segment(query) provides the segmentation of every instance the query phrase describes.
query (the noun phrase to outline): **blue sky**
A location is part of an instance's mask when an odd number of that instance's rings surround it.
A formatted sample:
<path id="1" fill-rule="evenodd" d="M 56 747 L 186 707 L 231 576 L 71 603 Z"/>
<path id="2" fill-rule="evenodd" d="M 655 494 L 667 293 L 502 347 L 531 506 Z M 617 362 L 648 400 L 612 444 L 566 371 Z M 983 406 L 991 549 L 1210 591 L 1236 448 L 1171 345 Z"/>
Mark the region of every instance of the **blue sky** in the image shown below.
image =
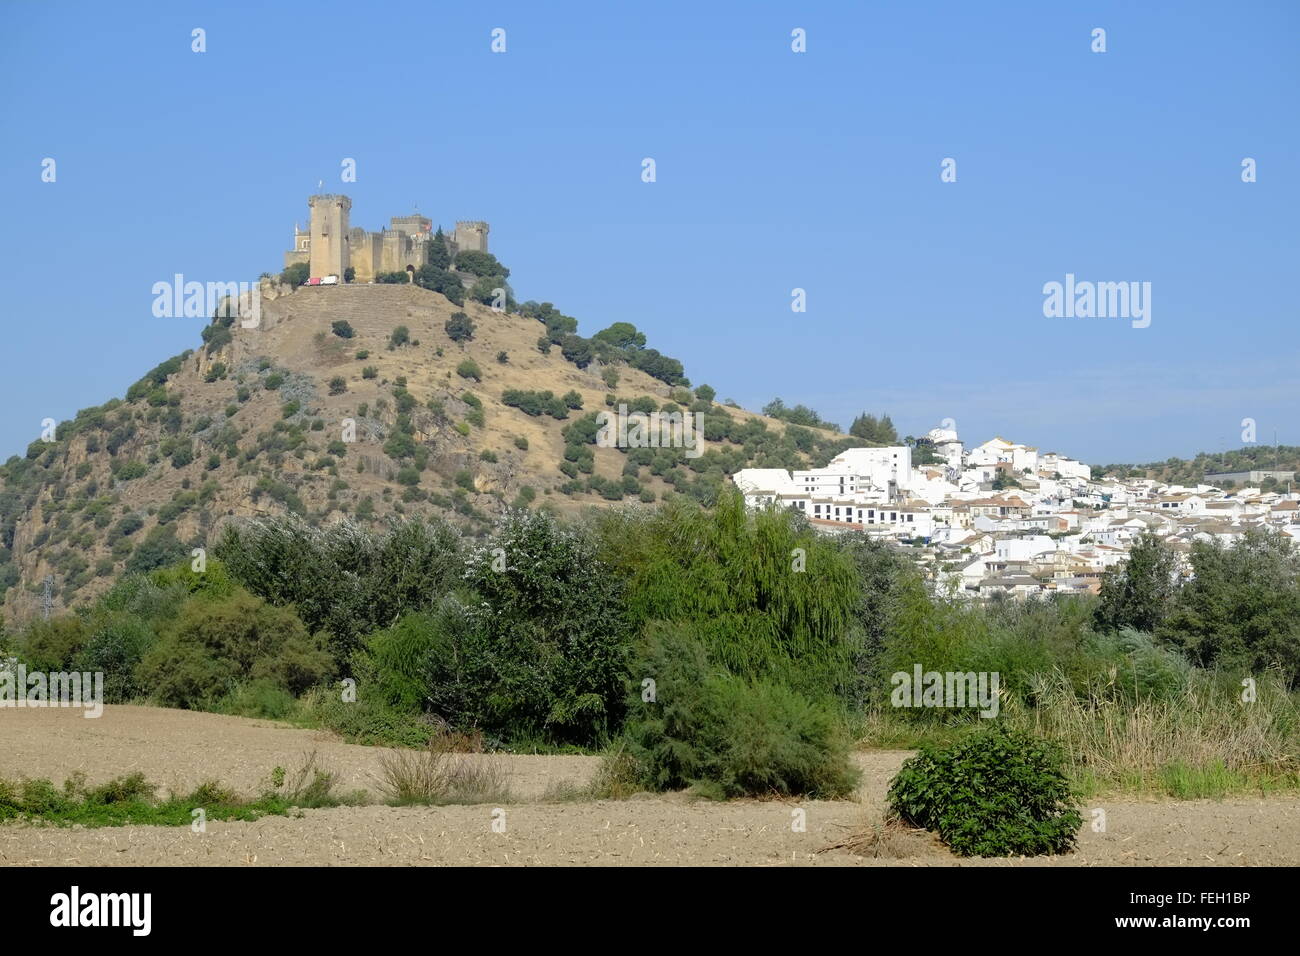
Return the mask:
<path id="1" fill-rule="evenodd" d="M 1300 247 L 1300 5 L 1294 2 L 1046 3 L 386 3 L 52 3 L 10 2 L 0 43 L 0 258 L 4 262 L 0 459 L 27 447 L 46 416 L 61 419 L 117 395 L 159 361 L 199 343 L 201 320 L 153 318 L 151 285 L 174 275 L 226 282 L 277 270 L 318 180 L 353 197 L 352 224 L 374 229 L 415 207 L 440 222 L 490 220 L 492 250 L 509 266 L 518 298 L 554 301 L 589 334 L 615 321 L 633 321 L 658 349 L 685 362 L 688 376 L 753 409 L 777 395 L 847 425 L 856 411 L 889 412 L 902 434 L 919 434 L 950 416 L 968 444 L 1000 435 L 1097 462 L 1147 460 L 1240 446 L 1241 419 L 1255 418 L 1261 440 L 1300 444 L 1300 346 L 1295 335 Z M 1123 319 L 1044 318 L 1042 285 L 1070 273 L 1082 280 L 1151 282 L 1152 325 L 1139 330 Z M 357 160 L 357 183 L 339 182 L 344 157 Z M 207 30 L 207 53 L 191 53 L 192 28 Z M 490 31 L 505 28 L 507 53 L 490 52 Z M 1241 182 L 1242 158 L 1257 160 L 1258 182 Z M 641 182 L 642 158 L 657 160 L 657 183 Z M 940 162 L 956 159 L 957 183 L 940 182 Z M 1106 29 L 1107 53 L 1090 52 L 1093 28 Z M 807 30 L 807 53 L 792 53 L 790 31 Z M 807 313 L 790 311 L 793 288 L 807 290 Z M 57 182 L 40 181 L 44 157 L 57 160 Z"/>

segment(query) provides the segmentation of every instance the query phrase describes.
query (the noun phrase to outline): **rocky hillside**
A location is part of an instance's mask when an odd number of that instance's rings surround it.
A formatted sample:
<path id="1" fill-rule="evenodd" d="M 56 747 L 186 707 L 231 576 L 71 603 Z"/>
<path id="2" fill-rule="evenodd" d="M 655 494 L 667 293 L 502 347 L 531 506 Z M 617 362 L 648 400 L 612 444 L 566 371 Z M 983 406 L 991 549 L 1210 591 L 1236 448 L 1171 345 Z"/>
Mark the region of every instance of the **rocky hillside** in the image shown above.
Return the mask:
<path id="1" fill-rule="evenodd" d="M 712 402 L 712 389 L 673 388 L 606 352 L 582 368 L 542 340 L 547 327 L 522 313 L 503 314 L 469 301 L 462 307 L 416 285 L 291 286 L 266 285 L 260 328 L 243 329 L 238 321 L 218 320 L 207 330 L 206 345 L 161 364 L 119 398 L 60 425 L 52 442 L 38 441 L 0 467 L 0 589 L 6 621 L 38 614 L 47 589 L 56 610 L 91 598 L 123 571 L 145 570 L 180 559 L 214 541 L 224 521 L 294 511 L 313 521 L 380 521 L 390 514 L 442 513 L 475 535 L 507 506 L 573 508 L 622 501 L 649 504 L 679 492 L 710 501 L 730 473 L 748 465 L 797 467 L 823 462 L 849 442 L 841 434 L 797 427 Z M 637 407 L 706 411 L 707 453 L 690 460 L 680 450 L 596 448 L 593 413 L 621 400 Z M 447 324 L 460 311 L 473 323 L 472 338 L 454 341 Z"/>

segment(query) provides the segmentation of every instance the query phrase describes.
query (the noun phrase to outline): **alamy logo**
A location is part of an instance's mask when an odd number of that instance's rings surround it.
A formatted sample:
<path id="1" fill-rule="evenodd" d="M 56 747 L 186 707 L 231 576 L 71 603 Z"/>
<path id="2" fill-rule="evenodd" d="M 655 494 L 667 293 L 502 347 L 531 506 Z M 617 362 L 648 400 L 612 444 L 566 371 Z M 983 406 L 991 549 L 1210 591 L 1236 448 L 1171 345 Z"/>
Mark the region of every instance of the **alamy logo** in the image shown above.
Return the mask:
<path id="1" fill-rule="evenodd" d="M 1151 322 L 1151 282 L 1096 282 L 1086 281 L 1076 282 L 1074 274 L 1067 274 L 1064 282 L 1050 281 L 1044 284 L 1042 291 L 1044 295 L 1043 313 L 1045 317 L 1086 318 L 1129 318 L 1133 328 L 1147 328 Z"/>
<path id="2" fill-rule="evenodd" d="M 151 291 L 154 296 L 152 312 L 156 318 L 198 318 L 217 317 L 219 312 L 225 317 L 240 317 L 242 328 L 255 328 L 260 325 L 261 307 L 260 282 L 211 282 L 185 281 L 182 274 L 175 274 L 172 282 L 160 281 L 153 284 Z"/>
<path id="3" fill-rule="evenodd" d="M 131 927 L 135 937 L 148 936 L 151 931 L 151 911 L 152 899 L 150 893 L 81 893 L 78 886 L 73 885 L 69 893 L 56 893 L 51 898 L 50 925 L 56 927 Z"/>
<path id="4" fill-rule="evenodd" d="M 602 411 L 597 413 L 598 432 L 596 438 L 597 446 L 607 448 L 685 448 L 685 457 L 692 459 L 700 457 L 703 452 L 703 412 L 629 412 L 626 404 L 620 404 L 616 412 Z"/>
<path id="5" fill-rule="evenodd" d="M 1000 675 L 996 672 L 923 672 L 920 664 L 915 664 L 912 672 L 895 672 L 890 680 L 894 687 L 890 697 L 893 707 L 966 708 L 980 707 L 981 718 L 996 718 L 1000 709 Z"/>
<path id="6" fill-rule="evenodd" d="M 103 691 L 104 677 L 103 672 L 30 672 L 14 658 L 0 660 L 0 708 L 81 707 L 85 709 L 84 717 L 90 719 L 102 717 L 104 697 Z"/>

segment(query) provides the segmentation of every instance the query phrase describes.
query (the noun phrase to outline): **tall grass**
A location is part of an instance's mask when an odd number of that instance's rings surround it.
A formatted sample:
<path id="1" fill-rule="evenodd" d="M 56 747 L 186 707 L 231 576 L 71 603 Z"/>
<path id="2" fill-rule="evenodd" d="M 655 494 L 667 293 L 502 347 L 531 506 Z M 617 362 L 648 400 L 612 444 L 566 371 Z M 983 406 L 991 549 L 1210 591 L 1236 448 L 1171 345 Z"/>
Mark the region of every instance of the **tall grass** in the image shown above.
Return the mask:
<path id="1" fill-rule="evenodd" d="M 508 773 L 500 757 L 494 755 L 459 753 L 447 748 L 440 738 L 435 738 L 422 750 L 395 750 L 380 756 L 380 786 L 391 803 L 398 805 L 430 805 L 508 803 L 513 798 L 508 784 Z"/>
<path id="2" fill-rule="evenodd" d="M 1215 797 L 1233 793 L 1300 787 L 1300 708 L 1280 680 L 1267 676 L 1257 678 L 1257 698 L 1250 704 L 1241 700 L 1241 689 L 1204 672 L 1192 672 L 1181 689 L 1172 694 L 1135 700 L 1116 693 L 1114 673 L 1093 679 L 1083 694 L 1060 670 L 1031 678 L 1034 707 L 1010 700 L 1003 716 L 1013 724 L 1057 740 L 1066 747 L 1075 779 L 1086 792 L 1114 790 L 1153 790 L 1177 797 Z"/>

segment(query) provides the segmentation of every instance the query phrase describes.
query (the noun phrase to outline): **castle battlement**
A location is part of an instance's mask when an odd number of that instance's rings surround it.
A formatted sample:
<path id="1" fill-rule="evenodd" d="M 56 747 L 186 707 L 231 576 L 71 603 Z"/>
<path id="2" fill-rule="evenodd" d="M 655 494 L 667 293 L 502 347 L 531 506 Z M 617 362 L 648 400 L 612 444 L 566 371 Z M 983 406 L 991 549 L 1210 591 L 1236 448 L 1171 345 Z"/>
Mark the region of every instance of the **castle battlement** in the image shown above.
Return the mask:
<path id="1" fill-rule="evenodd" d="M 284 254 L 285 266 L 308 262 L 311 276 L 343 275 L 349 267 L 355 271 L 355 282 L 370 282 L 379 273 L 418 269 L 426 263 L 426 241 L 434 236 L 437 227 L 431 219 L 418 214 L 391 217 L 389 225 L 376 233 L 349 226 L 350 198 L 342 194 L 321 193 L 309 196 L 310 222 L 308 229 L 302 230 L 295 226 L 293 249 Z M 482 221 L 458 221 L 453 232 L 443 234 L 452 255 L 465 250 L 488 251 L 489 223 Z"/>

